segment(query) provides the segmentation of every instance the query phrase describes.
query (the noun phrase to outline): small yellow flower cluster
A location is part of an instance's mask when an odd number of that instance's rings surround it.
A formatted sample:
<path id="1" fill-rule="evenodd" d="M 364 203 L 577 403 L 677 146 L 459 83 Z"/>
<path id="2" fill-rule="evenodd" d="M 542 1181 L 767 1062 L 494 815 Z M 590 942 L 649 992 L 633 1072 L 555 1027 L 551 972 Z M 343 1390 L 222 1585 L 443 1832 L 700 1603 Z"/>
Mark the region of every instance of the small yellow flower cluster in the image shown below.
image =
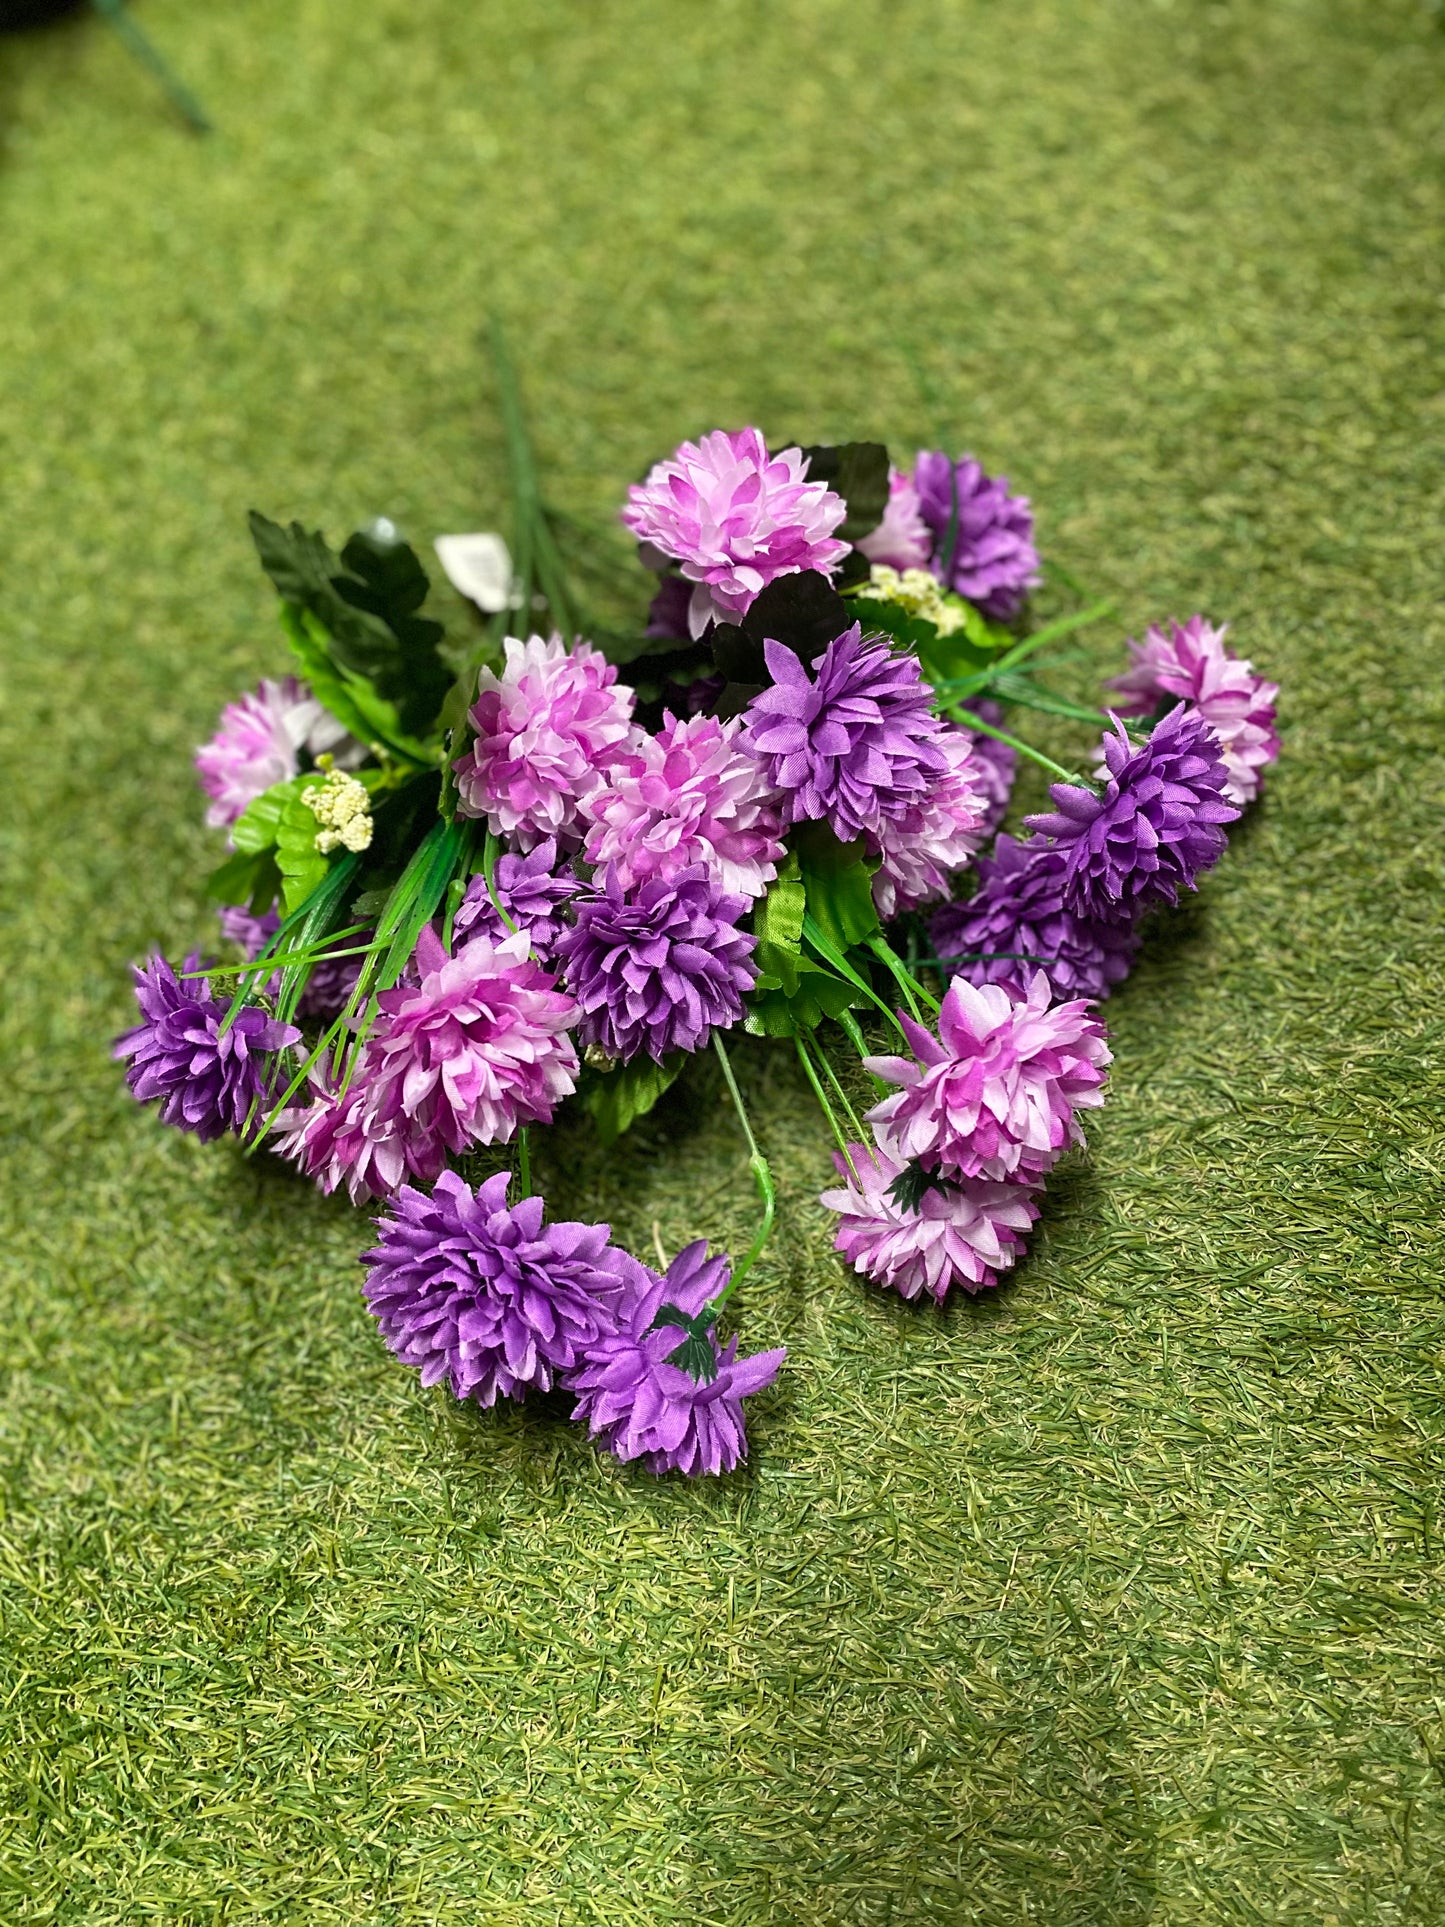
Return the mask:
<path id="1" fill-rule="evenodd" d="M 330 756 L 319 758 L 319 765 L 325 772 L 325 781 L 319 786 L 303 790 L 303 800 L 318 820 L 317 851 L 325 855 L 339 846 L 353 852 L 362 852 L 370 846 L 373 834 L 368 791 L 355 777 L 332 767 Z"/>
<path id="2" fill-rule="evenodd" d="M 965 626 L 966 614 L 963 605 L 953 596 L 945 597 L 933 575 L 922 568 L 911 568 L 901 572 L 885 564 L 874 564 L 870 571 L 871 594 L 878 600 L 897 604 L 914 616 L 932 624 L 941 636 L 953 635 Z"/>

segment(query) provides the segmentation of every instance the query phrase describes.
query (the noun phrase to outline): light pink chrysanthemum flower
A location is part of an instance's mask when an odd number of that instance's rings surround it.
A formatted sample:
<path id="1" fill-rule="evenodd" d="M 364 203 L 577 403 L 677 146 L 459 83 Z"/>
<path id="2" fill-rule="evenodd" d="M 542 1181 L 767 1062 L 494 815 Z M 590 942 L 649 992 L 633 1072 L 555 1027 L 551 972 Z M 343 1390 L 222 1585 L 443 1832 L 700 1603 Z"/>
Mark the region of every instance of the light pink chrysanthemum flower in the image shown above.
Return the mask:
<path id="1" fill-rule="evenodd" d="M 449 957 L 431 925 L 421 932 L 413 959 L 417 981 L 380 993 L 378 1017 L 345 1096 L 325 1096 L 310 1110 L 287 1115 L 281 1147 L 329 1192 L 344 1180 L 356 1202 L 369 1195 L 390 1195 L 404 1178 L 429 1182 L 437 1176 L 448 1152 L 458 1153 L 472 1146 L 510 1141 L 520 1124 L 550 1122 L 556 1105 L 574 1089 L 579 1060 L 567 1031 L 576 1019 L 576 1007 L 530 954 L 529 937 L 522 931 L 496 944 L 480 936 Z"/>
<path id="2" fill-rule="evenodd" d="M 928 566 L 932 552 L 933 535 L 923 517 L 918 492 L 910 474 L 889 466 L 889 496 L 881 525 L 855 544 L 861 553 L 874 563 L 890 566 L 900 571 Z"/>
<path id="3" fill-rule="evenodd" d="M 300 680 L 289 676 L 279 680 L 263 679 L 257 689 L 224 708 L 216 735 L 194 753 L 200 785 L 213 800 L 205 819 L 211 827 L 228 828 L 265 789 L 296 776 L 303 747 L 313 758 L 324 752 L 336 753 L 348 745 L 364 753 Z"/>
<path id="4" fill-rule="evenodd" d="M 569 649 L 555 633 L 552 637 L 506 638 L 504 667 L 500 677 L 488 667 L 481 671 L 478 696 L 469 713 L 476 739 L 454 764 L 460 797 L 459 815 L 485 818 L 494 833 L 510 837 L 524 853 L 550 836 L 574 849 L 583 835 L 578 805 L 629 742 L 634 694 L 617 680 L 617 669 L 586 641 L 580 639 Z"/>
<path id="5" fill-rule="evenodd" d="M 990 802 L 987 771 L 975 748 L 977 738 L 965 730 L 944 725 L 940 742 L 949 766 L 924 798 L 898 819 L 882 819 L 870 840 L 882 860 L 871 885 L 876 906 L 885 921 L 903 912 L 948 897 L 953 879 L 969 862 L 987 831 Z"/>
<path id="6" fill-rule="evenodd" d="M 833 1156 L 844 1185 L 821 1194 L 820 1203 L 841 1215 L 834 1245 L 860 1273 L 912 1300 L 924 1292 L 941 1304 L 952 1286 L 959 1285 L 972 1294 L 998 1283 L 998 1274 L 1011 1267 L 1024 1248 L 1027 1232 L 1038 1215 L 1037 1186 L 975 1179 L 938 1180 L 909 1185 L 909 1168 L 882 1152 L 851 1144 L 852 1171 L 840 1152 Z"/>
<path id="7" fill-rule="evenodd" d="M 1036 970 L 1025 991 L 1010 985 L 975 986 L 960 977 L 953 980 L 939 1012 L 937 1037 L 905 1016 L 900 1020 L 916 1058 L 881 1056 L 864 1059 L 873 1074 L 902 1087 L 866 1114 L 881 1150 L 900 1163 L 919 1162 L 949 1177 L 1025 1181 L 1040 1178 L 1081 1134 L 1075 1112 L 1102 1104 L 1105 1067 L 1111 1060 L 1103 1028 L 1082 999 L 1052 1004 L 1048 977 Z"/>
<path id="8" fill-rule="evenodd" d="M 679 447 L 674 456 L 655 465 L 643 483 L 632 487 L 620 519 L 641 542 L 681 565 L 682 574 L 695 585 L 689 611 L 690 634 L 698 638 L 712 621 L 738 622 L 760 590 L 777 577 L 802 570 L 830 571 L 847 554 L 847 545 L 833 534 L 847 516 L 846 502 L 823 482 L 809 481 L 802 451 L 793 447 L 770 456 L 761 433 L 752 427 L 733 433 L 718 430 Z"/>
<path id="9" fill-rule="evenodd" d="M 1196 708 L 1219 740 L 1228 778 L 1223 796 L 1240 807 L 1254 800 L 1260 789 L 1263 769 L 1278 758 L 1280 743 L 1274 724 L 1278 686 L 1255 674 L 1251 663 L 1233 656 L 1224 646 L 1227 625 L 1214 628 L 1198 613 L 1185 624 L 1171 623 L 1169 633 L 1151 626 L 1142 643 L 1130 639 L 1131 667 L 1108 685 L 1125 699 L 1117 707 L 1122 715 L 1152 714 L 1162 700 L 1181 698 Z"/>
<path id="10" fill-rule="evenodd" d="M 669 715 L 657 736 L 636 732 L 629 752 L 611 767 L 603 785 L 590 794 L 582 810 L 590 825 L 584 850 L 588 860 L 599 867 L 612 862 L 624 890 L 655 877 L 667 878 L 697 863 L 705 864 L 723 892 L 755 898 L 764 894 L 783 854 L 779 810 L 755 757 L 738 743 L 742 723 L 701 715 L 676 721 Z"/>

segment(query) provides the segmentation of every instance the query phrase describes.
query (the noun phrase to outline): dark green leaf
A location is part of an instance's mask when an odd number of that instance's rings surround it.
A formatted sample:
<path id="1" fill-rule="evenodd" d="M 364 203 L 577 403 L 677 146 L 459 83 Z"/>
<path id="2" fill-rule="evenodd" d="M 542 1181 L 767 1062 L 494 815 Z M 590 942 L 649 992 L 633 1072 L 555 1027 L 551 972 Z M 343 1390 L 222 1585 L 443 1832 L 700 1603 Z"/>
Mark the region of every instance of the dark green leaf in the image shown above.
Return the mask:
<path id="1" fill-rule="evenodd" d="M 790 851 L 775 880 L 753 913 L 753 926 L 757 941 L 754 957 L 758 968 L 757 987 L 761 991 L 780 990 L 789 998 L 797 991 L 801 936 L 806 903 L 796 852 Z"/>
<path id="2" fill-rule="evenodd" d="M 797 964 L 798 984 L 791 996 L 779 990 L 754 993 L 747 1001 L 745 1028 L 750 1035 L 790 1037 L 800 1029 L 815 1029 L 826 1019 L 837 1019 L 847 1010 L 867 1003 L 864 993 L 815 960 L 805 956 Z"/>
<path id="3" fill-rule="evenodd" d="M 740 624 L 743 634 L 759 645 L 770 639 L 787 645 L 805 662 L 811 663 L 858 619 L 820 571 L 806 570 L 777 577 L 759 592 Z M 753 676 L 740 674 L 738 680 L 752 680 Z"/>
<path id="4" fill-rule="evenodd" d="M 656 1330 L 668 1326 L 679 1327 L 685 1334 L 684 1343 L 666 1355 L 669 1363 L 685 1371 L 699 1384 L 711 1383 L 717 1376 L 718 1368 L 717 1355 L 712 1333 L 715 1315 L 707 1305 L 696 1316 L 690 1316 L 675 1304 L 665 1303 L 659 1308 L 650 1328 Z"/>
<path id="5" fill-rule="evenodd" d="M 807 460 L 809 480 L 823 481 L 848 504 L 848 515 L 836 533 L 841 540 L 854 544 L 878 528 L 883 519 L 889 495 L 889 465 L 886 447 L 881 443 L 857 442 L 834 446 L 822 445 L 806 446 L 801 450 Z"/>
<path id="6" fill-rule="evenodd" d="M 586 1090 L 585 1101 L 592 1115 L 602 1144 L 609 1147 L 639 1117 L 649 1111 L 676 1079 L 686 1062 L 686 1053 L 676 1052 L 666 1057 L 660 1066 L 647 1056 L 640 1056 L 602 1075 Z"/>
<path id="7" fill-rule="evenodd" d="M 353 535 L 339 560 L 319 532 L 307 532 L 298 522 L 285 529 L 252 510 L 249 524 L 262 564 L 284 600 L 311 614 L 323 634 L 334 670 L 368 680 L 378 696 L 395 709 L 401 731 L 410 734 L 427 729 L 434 720 L 453 678 L 436 649 L 444 633 L 441 626 L 413 613 L 426 592 L 427 579 L 412 549 L 393 534 L 377 527 Z"/>
<path id="8" fill-rule="evenodd" d="M 230 905 L 248 905 L 253 915 L 261 916 L 270 910 L 280 892 L 280 876 L 270 846 L 256 852 L 236 851 L 211 874 L 207 881 L 207 894 L 215 901 Z"/>
<path id="9" fill-rule="evenodd" d="M 730 680 L 754 684 L 760 687 L 769 680 L 763 649 L 763 637 L 731 623 L 716 625 L 711 638 L 713 663 L 718 671 Z"/>
<path id="10" fill-rule="evenodd" d="M 844 846 L 825 823 L 810 823 L 799 827 L 791 835 L 806 896 L 806 908 L 829 940 L 841 951 L 866 940 L 881 927 L 872 894 L 872 877 L 878 866 L 878 858 L 867 856 L 862 838 Z"/>

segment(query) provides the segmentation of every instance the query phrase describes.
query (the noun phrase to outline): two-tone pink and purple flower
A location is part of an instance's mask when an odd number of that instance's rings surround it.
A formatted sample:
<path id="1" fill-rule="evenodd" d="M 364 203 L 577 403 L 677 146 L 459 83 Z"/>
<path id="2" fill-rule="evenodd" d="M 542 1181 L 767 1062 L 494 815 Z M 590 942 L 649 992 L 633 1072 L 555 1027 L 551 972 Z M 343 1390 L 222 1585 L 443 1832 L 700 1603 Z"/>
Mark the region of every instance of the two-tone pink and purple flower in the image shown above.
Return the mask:
<path id="1" fill-rule="evenodd" d="M 835 1245 L 857 1272 L 913 1301 L 924 1295 L 941 1304 L 956 1285 L 972 1295 L 993 1286 L 1023 1251 L 1030 1226 L 1038 1218 L 1038 1185 L 925 1174 L 876 1149 L 852 1144 L 847 1155 L 833 1154 L 843 1185 L 821 1194 L 820 1203 L 840 1215 Z"/>
<path id="2" fill-rule="evenodd" d="M 713 622 L 737 622 L 763 588 L 780 576 L 804 570 L 831 571 L 847 554 L 847 544 L 834 535 L 848 514 L 845 501 L 822 482 L 808 480 L 806 461 L 797 447 L 770 454 L 759 430 L 750 427 L 733 433 L 715 430 L 696 443 L 684 442 L 670 458 L 656 464 L 642 483 L 631 487 L 621 521 L 660 562 L 675 562 L 693 587 L 688 614 L 690 634 L 699 638 Z"/>
<path id="3" fill-rule="evenodd" d="M 866 1114 L 880 1150 L 900 1164 L 914 1163 L 950 1178 L 1026 1182 L 1039 1180 L 1081 1135 L 1078 1112 L 1102 1105 L 1105 1070 L 1111 1059 L 1102 1026 L 1082 999 L 1055 1003 L 1048 978 L 1038 970 L 1021 987 L 952 980 L 939 1012 L 937 1037 L 907 1016 L 899 1019 L 914 1056 L 873 1056 L 864 1060 L 872 1074 L 899 1088 Z"/>
<path id="4" fill-rule="evenodd" d="M 1278 758 L 1280 744 L 1275 725 L 1278 686 L 1255 673 L 1251 663 L 1236 657 L 1224 647 L 1225 626 L 1213 627 L 1198 613 L 1183 624 L 1171 623 L 1167 632 L 1151 626 L 1142 643 L 1130 639 L 1131 667 L 1107 686 L 1120 693 L 1119 713 L 1128 716 L 1152 715 L 1161 703 L 1180 698 L 1199 714 L 1217 739 L 1226 772 L 1224 799 L 1242 807 L 1258 796 L 1264 769 Z"/>
<path id="5" fill-rule="evenodd" d="M 475 739 L 454 763 L 460 816 L 484 819 L 495 834 L 509 837 L 524 853 L 549 838 L 571 851 L 580 846 L 585 828 L 580 815 L 581 802 L 630 743 L 634 692 L 618 682 L 616 668 L 584 639 L 568 647 L 558 634 L 547 639 L 534 635 L 526 640 L 507 637 L 501 675 L 487 667 L 480 672 L 479 693 L 468 714 Z"/>

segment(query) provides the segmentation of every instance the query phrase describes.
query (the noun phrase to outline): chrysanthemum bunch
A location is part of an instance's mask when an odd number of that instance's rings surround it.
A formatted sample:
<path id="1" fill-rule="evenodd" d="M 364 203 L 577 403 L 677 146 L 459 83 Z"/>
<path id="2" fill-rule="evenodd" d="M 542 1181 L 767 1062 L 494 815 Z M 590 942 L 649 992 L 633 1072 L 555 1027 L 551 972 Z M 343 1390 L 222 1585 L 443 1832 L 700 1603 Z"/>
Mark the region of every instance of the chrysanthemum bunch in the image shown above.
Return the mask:
<path id="1" fill-rule="evenodd" d="M 117 1043 L 133 1093 L 182 1129 L 267 1144 L 325 1189 L 381 1205 L 365 1293 L 386 1344 L 422 1378 L 478 1405 L 559 1391 L 602 1449 L 654 1471 L 726 1472 L 746 1454 L 743 1401 L 777 1376 L 780 1348 L 741 1356 L 718 1316 L 766 1244 L 774 1185 L 728 1053 L 739 1032 L 787 1050 L 816 1096 L 837 1145 L 837 1247 L 861 1274 L 911 1300 L 992 1287 L 1024 1251 L 1047 1176 L 1102 1101 L 1110 1054 L 1097 1007 L 1129 972 L 1146 919 L 1194 888 L 1277 752 L 1275 692 L 1200 616 L 1134 643 L 1111 716 L 1042 687 L 1048 643 L 1099 610 L 1034 623 L 1029 598 L 1042 579 L 1030 503 L 974 460 L 927 450 L 905 471 L 877 444 L 779 445 L 752 427 L 685 443 L 630 490 L 620 515 L 656 580 L 625 627 L 583 622 L 563 569 L 562 526 L 521 489 L 515 578 L 500 538 L 443 538 L 442 558 L 487 550 L 487 621 L 463 639 L 423 615 L 427 575 L 390 523 L 376 523 L 334 554 L 320 535 L 251 518 L 295 662 L 228 706 L 196 766 L 229 852 L 211 880 L 232 964 L 152 961 L 136 974 L 141 1021 Z M 714 1080 L 735 1106 L 764 1211 L 754 1246 L 736 1265 L 700 1240 L 656 1271 L 614 1242 L 610 1226 L 555 1217 L 532 1187 L 537 1126 L 615 1137 L 665 1097 Z M 1096 722 L 1096 775 L 1073 775 L 1003 726 L 1006 705 Z M 1051 809 L 999 834 L 1020 755 L 1052 770 Z M 509 634 L 510 610 L 547 611 L 533 634 Z"/>

